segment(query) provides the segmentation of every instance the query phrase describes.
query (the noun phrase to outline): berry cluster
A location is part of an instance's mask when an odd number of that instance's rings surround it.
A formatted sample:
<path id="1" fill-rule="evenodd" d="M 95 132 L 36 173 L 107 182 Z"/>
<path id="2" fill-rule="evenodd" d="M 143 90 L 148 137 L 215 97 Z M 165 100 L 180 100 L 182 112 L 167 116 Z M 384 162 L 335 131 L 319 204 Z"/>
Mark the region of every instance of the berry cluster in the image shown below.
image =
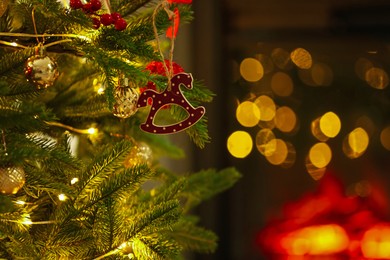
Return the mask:
<path id="1" fill-rule="evenodd" d="M 90 0 L 88 3 L 84 4 L 79 0 L 70 0 L 70 7 L 73 9 L 82 9 L 84 13 L 89 14 L 92 18 L 93 24 L 95 29 L 98 29 L 101 25 L 108 26 L 113 24 L 114 25 L 116 30 L 120 31 L 124 30 L 127 26 L 127 22 L 123 19 L 119 13 L 103 14 L 100 15 L 96 13 L 96 12 L 100 10 L 102 5 L 100 1 L 101 0 Z"/>

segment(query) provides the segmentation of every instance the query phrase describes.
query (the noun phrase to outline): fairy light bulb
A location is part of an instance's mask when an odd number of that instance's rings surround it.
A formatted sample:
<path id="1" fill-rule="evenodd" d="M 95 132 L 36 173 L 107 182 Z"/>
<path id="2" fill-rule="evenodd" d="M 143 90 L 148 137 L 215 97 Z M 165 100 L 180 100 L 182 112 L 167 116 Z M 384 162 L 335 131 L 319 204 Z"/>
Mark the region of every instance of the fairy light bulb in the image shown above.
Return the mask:
<path id="1" fill-rule="evenodd" d="M 73 185 L 79 181 L 80 180 L 76 177 L 72 179 L 70 183 Z"/>
<path id="2" fill-rule="evenodd" d="M 98 131 L 96 128 L 92 127 L 87 130 L 88 134 L 92 135 L 97 133 Z"/>
<path id="3" fill-rule="evenodd" d="M 25 216 L 24 216 L 22 221 L 21 222 L 22 224 L 27 225 L 32 225 L 33 223 L 30 218 L 30 215 L 29 214 L 25 214 Z"/>
<path id="4" fill-rule="evenodd" d="M 60 194 L 59 193 L 58 198 L 60 201 L 65 201 L 67 198 L 68 197 L 64 194 Z"/>

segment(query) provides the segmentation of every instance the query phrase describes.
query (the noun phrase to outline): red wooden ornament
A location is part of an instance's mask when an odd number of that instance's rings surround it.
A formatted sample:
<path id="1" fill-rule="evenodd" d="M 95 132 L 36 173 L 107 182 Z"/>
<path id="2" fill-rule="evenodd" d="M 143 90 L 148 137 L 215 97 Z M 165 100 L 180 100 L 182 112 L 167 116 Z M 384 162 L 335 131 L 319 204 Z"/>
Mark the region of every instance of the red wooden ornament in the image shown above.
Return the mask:
<path id="1" fill-rule="evenodd" d="M 151 104 L 151 108 L 148 116 L 146 122 L 140 125 L 140 127 L 143 131 L 156 134 L 168 134 L 180 132 L 190 127 L 198 122 L 202 118 L 205 113 L 205 108 L 202 106 L 195 108 L 191 105 L 180 90 L 180 85 L 184 85 L 188 90 L 193 88 L 192 84 L 193 80 L 192 75 L 188 73 L 178 73 L 170 80 L 171 84 L 171 89 L 167 88 L 162 92 L 158 92 L 154 90 L 150 89 L 144 91 L 138 100 L 137 105 L 138 108 L 147 106 L 147 105 Z M 154 119 L 158 111 L 167 104 L 175 104 L 185 109 L 188 113 L 188 117 L 184 120 L 175 124 L 158 126 L 154 124 Z"/>

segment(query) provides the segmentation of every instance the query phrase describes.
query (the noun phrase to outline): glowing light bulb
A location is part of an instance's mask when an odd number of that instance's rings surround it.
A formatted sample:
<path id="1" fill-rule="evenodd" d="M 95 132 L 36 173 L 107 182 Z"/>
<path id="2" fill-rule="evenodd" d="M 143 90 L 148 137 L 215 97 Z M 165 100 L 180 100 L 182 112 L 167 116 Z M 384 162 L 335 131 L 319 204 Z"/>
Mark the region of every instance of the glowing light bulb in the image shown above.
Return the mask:
<path id="1" fill-rule="evenodd" d="M 72 185 L 78 182 L 80 180 L 76 177 L 72 179 L 71 182 Z"/>
<path id="2" fill-rule="evenodd" d="M 12 42 L 11 45 L 12 46 L 16 47 L 17 46 L 19 45 L 15 42 Z"/>
<path id="3" fill-rule="evenodd" d="M 25 201 L 19 200 L 15 202 L 16 204 L 20 205 L 24 205 L 27 203 Z"/>
<path id="4" fill-rule="evenodd" d="M 97 133 L 98 130 L 96 128 L 92 127 L 87 130 L 88 134 L 92 135 Z"/>
<path id="5" fill-rule="evenodd" d="M 30 215 L 29 214 L 25 214 L 25 215 L 21 223 L 25 225 L 32 225 L 33 223 L 30 218 Z"/>
<path id="6" fill-rule="evenodd" d="M 60 194 L 59 193 L 58 198 L 60 201 L 65 201 L 67 198 L 68 197 L 64 194 Z"/>

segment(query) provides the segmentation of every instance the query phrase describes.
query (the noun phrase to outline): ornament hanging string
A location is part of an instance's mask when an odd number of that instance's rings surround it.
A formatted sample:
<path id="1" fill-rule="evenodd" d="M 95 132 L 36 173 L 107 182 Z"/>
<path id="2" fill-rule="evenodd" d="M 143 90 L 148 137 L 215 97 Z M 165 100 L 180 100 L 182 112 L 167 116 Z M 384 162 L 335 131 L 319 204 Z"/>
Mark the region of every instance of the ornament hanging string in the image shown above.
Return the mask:
<path id="1" fill-rule="evenodd" d="M 38 35 L 37 28 L 35 20 L 35 6 L 32 10 L 32 19 L 34 30 L 35 35 Z M 38 36 L 36 36 L 36 39 L 39 46 L 41 43 L 39 40 Z M 44 44 L 45 39 L 46 38 L 42 37 L 42 45 Z"/>
<path id="2" fill-rule="evenodd" d="M 156 19 L 158 12 L 161 8 L 164 9 L 170 19 L 171 19 L 172 23 L 172 27 L 175 28 L 176 24 L 175 17 L 177 14 L 169 9 L 169 5 L 170 5 L 166 0 L 162 0 L 155 8 L 152 16 L 153 28 L 154 33 L 158 50 L 160 55 L 162 59 L 163 68 L 164 68 L 168 82 L 168 90 L 171 90 L 171 80 L 173 76 L 173 58 L 174 46 L 175 36 L 173 31 L 172 30 L 171 41 L 171 49 L 170 47 L 168 66 L 167 66 L 161 46 L 159 38 L 158 30 L 156 24 Z"/>

